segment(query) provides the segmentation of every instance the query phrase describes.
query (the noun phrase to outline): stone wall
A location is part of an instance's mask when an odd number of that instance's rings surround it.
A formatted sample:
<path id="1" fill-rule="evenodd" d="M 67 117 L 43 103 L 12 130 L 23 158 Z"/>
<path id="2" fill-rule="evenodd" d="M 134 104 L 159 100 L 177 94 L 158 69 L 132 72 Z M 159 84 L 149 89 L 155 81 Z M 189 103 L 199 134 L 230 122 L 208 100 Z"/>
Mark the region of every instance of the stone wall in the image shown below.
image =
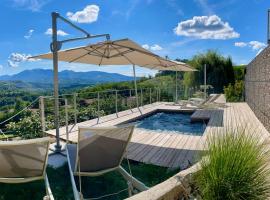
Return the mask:
<path id="1" fill-rule="evenodd" d="M 270 46 L 267 47 L 249 63 L 246 70 L 245 81 L 245 100 L 253 111 L 257 117 L 264 125 L 269 132 L 270 130 Z"/>

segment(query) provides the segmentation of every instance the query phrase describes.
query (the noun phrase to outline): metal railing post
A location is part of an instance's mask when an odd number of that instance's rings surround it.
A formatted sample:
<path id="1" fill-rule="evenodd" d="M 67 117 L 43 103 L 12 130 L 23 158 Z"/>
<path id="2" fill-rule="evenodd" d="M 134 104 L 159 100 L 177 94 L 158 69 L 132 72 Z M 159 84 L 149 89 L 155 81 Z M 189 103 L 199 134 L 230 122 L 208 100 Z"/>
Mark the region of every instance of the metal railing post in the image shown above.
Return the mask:
<path id="1" fill-rule="evenodd" d="M 150 105 L 152 102 L 152 89 L 150 87 L 150 94 L 149 99 L 150 97 L 149 101 L 150 99 Z"/>
<path id="2" fill-rule="evenodd" d="M 140 88 L 140 92 L 141 96 L 140 94 L 141 98 L 141 108 L 143 105 L 143 93 L 142 88 Z"/>
<path id="3" fill-rule="evenodd" d="M 98 108 L 98 119 L 97 123 L 99 123 L 100 117 L 100 94 L 98 91 L 97 94 L 98 106 L 97 104 Z"/>
<path id="4" fill-rule="evenodd" d="M 158 88 L 156 88 L 156 102 L 160 101 L 158 99 Z"/>
<path id="5" fill-rule="evenodd" d="M 77 107 L 77 95 L 78 97 L 77 93 L 74 93 L 73 97 L 74 109 L 74 122 L 75 126 L 77 123 L 77 112 L 78 114 Z"/>
<path id="6" fill-rule="evenodd" d="M 115 90 L 115 107 L 116 115 L 118 118 L 118 101 L 117 94 L 117 90 Z"/>
<path id="7" fill-rule="evenodd" d="M 69 141 L 69 137 L 68 124 L 68 102 L 66 98 L 64 99 L 65 103 L 65 119 L 66 133 L 66 143 L 70 142 Z"/>
<path id="8" fill-rule="evenodd" d="M 131 102 L 132 93 L 130 88 L 129 93 L 130 100 Z M 130 109 L 133 114 L 133 112 L 132 107 L 130 102 L 129 106 L 130 104 Z"/>
<path id="9" fill-rule="evenodd" d="M 44 101 L 44 97 L 42 96 L 41 95 L 39 101 L 40 105 L 39 103 L 40 108 L 40 112 L 41 124 L 43 135 L 46 130 L 45 114 Z"/>

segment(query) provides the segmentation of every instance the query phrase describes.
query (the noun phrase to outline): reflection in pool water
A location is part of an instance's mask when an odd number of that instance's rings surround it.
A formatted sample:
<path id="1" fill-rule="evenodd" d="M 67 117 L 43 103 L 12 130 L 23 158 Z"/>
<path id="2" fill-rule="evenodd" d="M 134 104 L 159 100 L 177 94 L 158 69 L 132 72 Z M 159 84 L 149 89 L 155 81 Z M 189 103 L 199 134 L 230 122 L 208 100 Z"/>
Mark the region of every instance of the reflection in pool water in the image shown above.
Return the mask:
<path id="1" fill-rule="evenodd" d="M 159 112 L 152 115 L 138 120 L 130 123 L 135 124 L 136 128 L 138 128 L 150 130 L 154 130 L 159 132 L 163 132 L 178 133 L 192 135 L 202 135 L 205 129 L 205 124 L 202 122 L 190 123 L 190 118 L 191 114 L 185 113 L 175 113 Z"/>

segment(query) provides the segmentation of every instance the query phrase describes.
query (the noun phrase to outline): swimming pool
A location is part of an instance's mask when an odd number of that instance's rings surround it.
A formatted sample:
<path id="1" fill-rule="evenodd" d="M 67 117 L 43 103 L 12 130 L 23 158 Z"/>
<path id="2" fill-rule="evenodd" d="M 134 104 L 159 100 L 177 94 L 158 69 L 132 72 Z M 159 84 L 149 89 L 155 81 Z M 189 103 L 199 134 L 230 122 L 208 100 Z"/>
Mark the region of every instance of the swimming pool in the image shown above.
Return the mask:
<path id="1" fill-rule="evenodd" d="M 203 135 L 203 133 L 205 129 L 205 124 L 202 122 L 192 122 L 191 124 L 190 118 L 191 114 L 189 113 L 180 113 L 162 112 L 158 112 L 146 117 L 142 118 L 132 122 L 130 122 L 130 124 L 134 124 L 136 128 L 149 130 L 153 130 L 159 132 L 174 133 L 178 133 L 190 135 Z"/>

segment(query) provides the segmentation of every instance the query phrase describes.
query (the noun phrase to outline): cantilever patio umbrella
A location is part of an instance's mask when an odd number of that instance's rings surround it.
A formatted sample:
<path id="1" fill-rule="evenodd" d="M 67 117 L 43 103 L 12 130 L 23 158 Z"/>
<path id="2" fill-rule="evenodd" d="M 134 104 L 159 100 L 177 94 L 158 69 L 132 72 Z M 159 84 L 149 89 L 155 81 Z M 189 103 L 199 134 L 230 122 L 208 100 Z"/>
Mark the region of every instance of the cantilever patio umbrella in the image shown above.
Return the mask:
<path id="1" fill-rule="evenodd" d="M 133 65 L 134 84 L 135 88 L 136 100 L 137 108 L 139 108 L 136 79 L 135 65 L 151 69 L 158 70 L 183 71 L 196 71 L 184 63 L 172 61 L 161 57 L 143 48 L 139 45 L 129 39 L 122 39 L 113 41 L 109 40 L 106 41 L 75 48 L 59 51 L 57 53 L 57 61 L 63 61 L 71 63 L 80 63 L 100 65 Z M 54 59 L 54 53 L 43 54 L 31 58 L 46 59 Z M 58 80 L 56 80 L 57 85 L 55 86 L 58 92 Z M 58 69 L 54 69 L 54 73 L 58 73 Z"/>
<path id="2" fill-rule="evenodd" d="M 99 65 L 133 65 L 133 69 L 134 81 L 137 105 L 138 106 L 137 88 L 136 79 L 135 65 L 151 69 L 158 70 L 183 71 L 196 71 L 184 63 L 173 61 L 163 58 L 143 48 L 139 45 L 129 39 L 122 39 L 120 40 L 111 41 L 109 40 L 90 45 L 59 51 L 58 54 L 58 60 L 73 63 L 73 62 L 80 63 Z M 35 56 L 32 58 L 47 59 L 53 59 L 53 53 L 42 54 L 42 55 Z"/>

